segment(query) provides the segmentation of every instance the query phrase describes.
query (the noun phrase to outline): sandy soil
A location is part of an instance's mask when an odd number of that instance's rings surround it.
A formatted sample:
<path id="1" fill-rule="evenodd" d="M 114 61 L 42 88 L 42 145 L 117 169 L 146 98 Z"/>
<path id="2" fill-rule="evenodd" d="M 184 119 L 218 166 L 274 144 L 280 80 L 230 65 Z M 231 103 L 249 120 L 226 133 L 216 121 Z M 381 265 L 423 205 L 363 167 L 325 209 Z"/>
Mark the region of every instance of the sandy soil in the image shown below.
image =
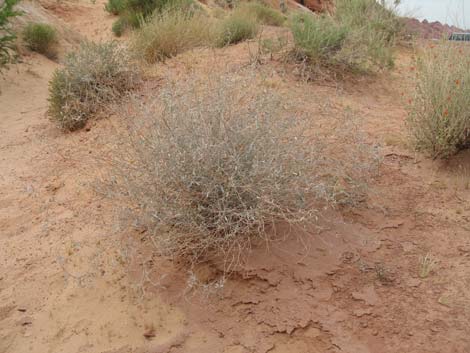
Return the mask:
<path id="1" fill-rule="evenodd" d="M 384 160 L 379 174 L 371 184 L 368 201 L 353 210 L 331 214 L 330 221 L 313 235 L 291 238 L 276 244 L 268 251 L 262 247 L 256 248 L 244 264 L 218 289 L 218 273 L 210 266 L 202 266 L 193 275 L 175 264 L 148 253 L 146 235 L 136 232 L 124 233 L 116 224 L 113 205 L 94 190 L 94 183 L 100 174 L 93 161 L 113 138 L 109 132 L 119 123 L 116 117 L 94 121 L 84 130 L 71 134 L 62 134 L 46 119 L 47 83 L 58 64 L 38 55 L 28 55 L 22 64 L 14 66 L 0 81 L 0 353 L 79 353 L 234 352 L 316 353 L 330 352 L 413 353 L 470 353 L 470 153 L 464 153 L 447 162 L 431 161 L 407 148 L 404 103 L 412 90 L 411 52 L 401 48 L 396 69 L 373 78 L 350 80 L 341 84 L 303 82 L 294 70 L 275 60 L 266 60 L 258 68 L 267 78 L 266 82 L 312 116 L 334 114 L 350 106 L 363 120 L 363 127 L 369 141 L 383 146 Z M 185 54 L 156 67 L 157 77 L 146 82 L 143 94 L 156 90 L 162 80 L 206 72 L 220 64 L 222 70 L 235 71 L 249 64 L 250 56 L 246 43 L 220 51 L 201 50 Z M 111 17 L 104 12 L 102 3 L 60 2 L 48 9 L 81 34 L 93 40 L 110 38 Z M 436 263 L 427 278 L 420 278 L 420 259 L 427 255 Z"/>

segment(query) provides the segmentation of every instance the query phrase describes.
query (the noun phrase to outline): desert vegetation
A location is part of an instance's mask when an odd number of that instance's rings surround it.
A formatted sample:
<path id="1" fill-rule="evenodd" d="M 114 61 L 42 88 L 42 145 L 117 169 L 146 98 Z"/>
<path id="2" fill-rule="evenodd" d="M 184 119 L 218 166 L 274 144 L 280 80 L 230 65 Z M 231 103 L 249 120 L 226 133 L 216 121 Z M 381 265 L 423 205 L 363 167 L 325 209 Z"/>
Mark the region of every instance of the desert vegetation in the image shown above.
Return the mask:
<path id="1" fill-rule="evenodd" d="M 228 45 L 238 43 L 255 37 L 259 30 L 259 26 L 257 19 L 254 15 L 247 15 L 244 8 L 241 7 L 236 9 L 228 16 L 221 20 L 217 28 L 217 33 L 216 46 L 222 47 Z"/>
<path id="2" fill-rule="evenodd" d="M 16 35 L 13 30 L 11 26 L 11 19 L 20 15 L 21 15 L 21 12 L 15 10 L 14 7 L 17 4 L 18 0 L 4 0 L 0 5 L 0 70 L 4 67 L 9 63 L 13 61 L 15 57 L 15 43 Z"/>
<path id="3" fill-rule="evenodd" d="M 284 15 L 278 11 L 268 6 L 262 2 L 258 1 L 241 3 L 237 10 L 245 14 L 246 17 L 254 16 L 258 23 L 265 25 L 276 26 L 282 26 L 286 19 Z"/>
<path id="4" fill-rule="evenodd" d="M 416 64 L 416 88 L 414 96 L 409 100 L 409 110 L 408 125 L 416 147 L 433 157 L 448 157 L 463 149 L 470 147 L 470 70 L 469 47 L 460 45 L 440 42 L 438 45 L 434 44 L 429 45 L 419 54 Z"/>
<path id="5" fill-rule="evenodd" d="M 23 39 L 29 48 L 50 58 L 54 58 L 56 55 L 56 47 L 58 43 L 57 32 L 55 28 L 48 24 L 42 23 L 30 23 L 24 28 L 23 33 Z"/>
<path id="6" fill-rule="evenodd" d="M 135 86 L 137 77 L 136 72 L 125 50 L 113 42 L 98 44 L 86 42 L 81 45 L 79 50 L 67 56 L 63 68 L 56 70 L 50 83 L 50 93 L 48 115 L 62 130 L 71 131 L 82 128 L 93 113 L 95 113 L 104 106 Z"/>
<path id="7" fill-rule="evenodd" d="M 166 10 L 161 13 L 157 13 L 150 19 L 142 25 L 141 29 L 137 31 L 134 35 L 132 47 L 132 51 L 142 58 L 148 63 L 154 63 L 174 56 L 183 51 L 200 46 L 210 46 L 213 41 L 214 33 L 214 26 L 203 12 L 189 12 L 183 9 L 175 9 L 173 10 Z"/>
<path id="8" fill-rule="evenodd" d="M 389 8 L 384 4 L 380 4 L 373 0 L 337 0 L 334 14 L 320 14 L 300 13 L 293 16 L 291 20 L 291 27 L 294 37 L 296 57 L 306 61 L 316 67 L 325 66 L 348 71 L 361 72 L 374 71 L 393 66 L 393 47 L 402 27 L 401 23 L 393 8 Z"/>
<path id="9" fill-rule="evenodd" d="M 264 92 L 256 85 L 254 72 L 243 76 L 225 75 L 218 79 L 195 79 L 169 84 L 145 106 L 135 99 L 127 113 L 132 122 L 132 129 L 120 141 L 127 141 L 117 151 L 111 178 L 114 195 L 124 196 L 124 204 L 132 205 L 138 223 L 146 226 L 160 252 L 188 260 L 193 264 L 206 259 L 210 255 L 222 256 L 227 262 L 236 261 L 255 242 L 269 242 L 271 237 L 276 237 L 276 227 L 283 224 L 300 227 L 314 223 L 322 207 L 357 202 L 363 193 L 366 182 L 377 166 L 376 154 L 359 137 L 357 130 L 349 128 L 350 117 L 336 125 L 338 134 L 330 140 L 307 128 L 308 118 L 294 115 L 285 109 L 285 102 L 273 92 Z M 335 144 L 336 139 L 352 142 L 346 149 L 342 149 Z"/>
<path id="10" fill-rule="evenodd" d="M 118 37 L 122 34 L 126 28 L 139 28 L 149 19 L 153 16 L 174 10 L 182 10 L 186 12 L 190 12 L 195 10 L 199 7 L 196 2 L 192 0 L 109 0 L 105 7 L 107 11 L 120 17 L 118 18 L 113 26 L 113 31 Z"/>

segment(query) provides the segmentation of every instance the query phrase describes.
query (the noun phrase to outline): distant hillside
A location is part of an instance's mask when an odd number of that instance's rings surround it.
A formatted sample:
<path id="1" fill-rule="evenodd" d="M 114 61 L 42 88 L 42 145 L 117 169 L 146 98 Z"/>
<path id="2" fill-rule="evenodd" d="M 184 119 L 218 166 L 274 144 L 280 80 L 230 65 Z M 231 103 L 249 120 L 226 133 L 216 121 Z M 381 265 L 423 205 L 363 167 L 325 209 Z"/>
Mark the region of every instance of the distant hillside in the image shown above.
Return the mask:
<path id="1" fill-rule="evenodd" d="M 430 22 L 426 20 L 421 21 L 415 18 L 406 18 L 407 26 L 410 31 L 415 34 L 422 38 L 427 39 L 439 39 L 450 34 L 454 32 L 465 32 L 467 31 L 454 26 L 450 26 L 446 24 L 443 24 L 437 21 L 433 22 Z"/>

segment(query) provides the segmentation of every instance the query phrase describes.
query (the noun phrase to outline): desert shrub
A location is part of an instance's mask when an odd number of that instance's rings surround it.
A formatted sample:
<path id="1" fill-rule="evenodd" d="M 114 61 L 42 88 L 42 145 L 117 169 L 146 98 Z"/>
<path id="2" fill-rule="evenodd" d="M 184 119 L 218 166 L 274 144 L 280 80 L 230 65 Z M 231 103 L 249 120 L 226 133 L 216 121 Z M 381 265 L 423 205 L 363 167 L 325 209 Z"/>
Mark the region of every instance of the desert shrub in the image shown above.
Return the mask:
<path id="1" fill-rule="evenodd" d="M 72 131 L 82 128 L 92 114 L 96 112 L 105 104 L 115 99 L 127 91 L 133 88 L 136 78 L 136 73 L 129 61 L 126 52 L 114 43 L 95 44 L 87 42 L 81 45 L 80 49 L 66 58 L 63 68 L 56 70 L 50 83 L 49 92 L 49 106 L 48 113 L 50 117 L 61 129 Z"/>
<path id="2" fill-rule="evenodd" d="M 125 0 L 108 0 L 108 1 L 105 5 L 105 10 L 110 13 L 114 15 L 119 15 L 125 8 L 126 4 Z"/>
<path id="3" fill-rule="evenodd" d="M 385 1 L 378 2 L 375 0 L 338 0 L 336 3 L 336 10 L 335 15 L 338 21 L 349 29 L 351 34 L 348 38 L 343 54 L 344 59 L 348 65 L 354 66 L 361 70 L 368 70 L 375 67 L 383 68 L 393 66 L 394 59 L 392 49 L 398 36 L 402 33 L 403 27 L 402 21 L 396 14 L 396 8 L 388 6 Z"/>
<path id="4" fill-rule="evenodd" d="M 316 65 L 326 65 L 335 66 L 339 69 L 362 72 L 372 71 L 393 66 L 393 47 L 402 27 L 401 22 L 395 13 L 395 9 L 387 7 L 384 2 L 379 3 L 375 0 L 337 0 L 334 15 L 313 15 L 309 14 L 295 15 L 291 21 L 291 26 L 294 36 L 297 53 L 304 54 Z"/>
<path id="5" fill-rule="evenodd" d="M 285 17 L 279 12 L 271 7 L 268 6 L 263 3 L 255 1 L 257 2 L 250 2 L 241 4 L 239 11 L 243 12 L 248 16 L 254 16 L 258 22 L 265 25 L 278 26 L 282 26 L 285 21 Z"/>
<path id="6" fill-rule="evenodd" d="M 347 30 L 328 16 L 313 16 L 309 14 L 297 14 L 292 20 L 291 27 L 294 39 L 295 45 L 299 54 L 304 55 L 311 61 L 316 63 L 321 61 L 326 62 L 332 59 L 337 52 L 341 50 L 347 34 Z"/>
<path id="7" fill-rule="evenodd" d="M 136 212 L 132 222 L 146 228 L 160 252 L 182 257 L 194 263 L 214 254 L 228 259 L 230 254 L 238 258 L 253 242 L 270 240 L 280 223 L 300 226 L 313 223 L 322 208 L 339 203 L 352 203 L 364 190 L 364 185 L 372 166 L 370 150 L 357 139 L 358 135 L 343 121 L 337 124 L 329 117 L 327 127 L 338 126 L 342 131 L 314 133 L 313 119 L 289 113 L 284 99 L 256 84 L 254 74 L 237 73 L 237 76 L 222 75 L 217 78 L 181 80 L 163 87 L 159 96 L 146 98 L 144 103 L 138 98 L 126 105 L 131 128 L 128 135 L 118 137 L 119 145 L 114 153 L 115 158 L 110 178 L 112 191 L 110 195 L 120 198 L 115 205 L 125 205 Z"/>
<path id="8" fill-rule="evenodd" d="M 175 10 L 180 11 L 193 12 L 198 10 L 199 8 L 194 0 L 108 0 L 108 2 L 105 6 L 106 10 L 114 14 L 119 14 L 120 18 L 113 29 L 117 29 L 114 33 L 122 34 L 122 30 L 129 27 L 134 28 L 138 28 L 149 19 L 152 15 Z"/>
<path id="9" fill-rule="evenodd" d="M 433 157 L 448 157 L 462 149 L 470 147 L 470 49 L 465 46 L 445 43 L 438 45 L 432 45 L 424 50 L 419 57 L 416 66 L 417 71 L 415 96 L 410 101 L 408 123 L 412 136 L 417 148 L 424 151 Z"/>
<path id="10" fill-rule="evenodd" d="M 14 10 L 13 7 L 17 4 L 18 0 L 4 0 L 0 5 L 0 70 L 4 67 L 9 63 L 13 61 L 15 57 L 15 47 L 14 42 L 16 38 L 16 34 L 12 30 L 10 22 L 12 18 L 19 16 L 22 13 Z"/>
<path id="11" fill-rule="evenodd" d="M 29 23 L 25 28 L 23 32 L 23 39 L 29 48 L 48 57 L 53 57 L 56 55 L 57 37 L 57 32 L 54 27 L 48 24 L 42 23 Z"/>
<path id="12" fill-rule="evenodd" d="M 221 21 L 218 25 L 216 42 L 216 46 L 222 47 L 228 45 L 238 43 L 248 39 L 254 38 L 258 32 L 259 26 L 255 17 L 247 15 L 244 11 L 237 8 L 233 13 Z"/>
<path id="13" fill-rule="evenodd" d="M 122 35 L 127 27 L 127 25 L 125 21 L 121 18 L 120 18 L 114 22 L 112 26 L 112 30 L 114 34 L 118 37 L 122 36 Z"/>
<path id="14" fill-rule="evenodd" d="M 197 47 L 211 44 L 213 35 L 212 26 L 210 20 L 201 13 L 191 13 L 181 10 L 165 11 L 163 13 L 155 14 L 151 20 L 145 23 L 139 31 L 135 34 L 132 47 L 132 51 L 149 63 L 163 60 L 174 56 L 181 52 Z"/>

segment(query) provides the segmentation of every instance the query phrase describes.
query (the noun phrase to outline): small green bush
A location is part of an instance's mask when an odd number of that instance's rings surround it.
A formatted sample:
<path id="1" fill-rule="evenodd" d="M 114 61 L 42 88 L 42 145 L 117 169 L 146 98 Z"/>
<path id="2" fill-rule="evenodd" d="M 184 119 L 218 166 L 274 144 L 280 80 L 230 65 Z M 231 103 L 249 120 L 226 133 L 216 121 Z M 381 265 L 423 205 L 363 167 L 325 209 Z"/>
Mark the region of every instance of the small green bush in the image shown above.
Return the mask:
<path id="1" fill-rule="evenodd" d="M 122 36 L 122 35 L 127 27 L 127 25 L 125 21 L 121 18 L 119 18 L 113 23 L 112 28 L 113 33 L 118 37 Z"/>
<path id="2" fill-rule="evenodd" d="M 240 5 L 240 11 L 242 11 L 248 16 L 254 16 L 259 23 L 264 25 L 277 26 L 282 26 L 285 21 L 285 17 L 281 13 L 270 7 L 260 2 L 247 2 L 249 3 L 244 3 Z"/>
<path id="3" fill-rule="evenodd" d="M 108 0 L 108 1 L 105 5 L 105 10 L 110 13 L 114 15 L 119 15 L 124 10 L 126 5 L 126 1 L 124 0 Z"/>
<path id="4" fill-rule="evenodd" d="M 23 39 L 31 50 L 35 51 L 44 55 L 51 58 L 56 56 L 57 37 L 57 33 L 54 27 L 48 24 L 42 23 L 29 23 L 25 28 L 23 32 Z"/>
<path id="5" fill-rule="evenodd" d="M 177 55 L 182 52 L 193 48 L 211 44 L 213 35 L 213 29 L 211 23 L 208 18 L 201 13 L 189 13 L 183 10 L 167 11 L 155 15 L 152 19 L 144 24 L 140 30 L 136 32 L 134 38 L 131 50 L 148 63 L 154 63 Z"/>
<path id="6" fill-rule="evenodd" d="M 337 0 L 335 14 L 321 16 L 310 14 L 303 14 L 294 16 L 291 22 L 291 26 L 294 36 L 296 47 L 296 52 L 304 54 L 316 65 L 334 66 L 343 70 L 362 72 L 374 71 L 393 66 L 393 49 L 396 39 L 402 31 L 402 24 L 393 8 L 387 7 L 384 2 L 379 3 L 375 0 Z"/>
<path id="7" fill-rule="evenodd" d="M 332 61 L 334 57 L 342 48 L 348 31 L 329 16 L 321 16 L 306 14 L 297 14 L 292 20 L 291 27 L 295 44 L 301 54 L 306 56 L 311 61 L 317 63 L 322 61 L 325 62 Z"/>
<path id="8" fill-rule="evenodd" d="M 192 12 L 196 11 L 198 7 L 194 0 L 108 0 L 108 2 L 105 6 L 106 10 L 111 13 L 120 15 L 120 21 L 112 31 L 119 36 L 126 27 L 138 28 L 155 14 L 160 14 L 166 11 L 183 10 L 183 11 Z"/>
<path id="9" fill-rule="evenodd" d="M 415 96 L 410 99 L 408 125 L 416 147 L 435 158 L 446 158 L 462 150 L 470 147 L 470 50 L 466 46 L 444 43 L 438 45 L 432 45 L 424 50 L 419 57 L 417 63 L 417 75 Z"/>
<path id="10" fill-rule="evenodd" d="M 92 114 L 96 112 L 106 104 L 119 97 L 125 92 L 132 89 L 135 85 L 137 76 L 134 68 L 131 64 L 125 51 L 114 43 L 95 44 L 87 42 L 81 45 L 80 49 L 66 58 L 64 68 L 56 70 L 50 83 L 49 92 L 49 106 L 48 113 L 51 119 L 63 130 L 73 131 L 82 128 Z"/>
<path id="11" fill-rule="evenodd" d="M 255 17 L 246 15 L 243 10 L 234 10 L 234 12 L 229 16 L 221 21 L 217 30 L 216 46 L 221 47 L 232 44 L 235 44 L 255 37 L 259 30 L 259 26 Z"/>
<path id="12" fill-rule="evenodd" d="M 13 10 L 13 7 L 17 4 L 18 0 L 4 0 L 0 5 L 0 70 L 10 63 L 14 61 L 15 57 L 15 47 L 14 42 L 16 38 L 16 35 L 11 27 L 10 20 L 15 17 L 21 15 L 21 12 Z"/>

